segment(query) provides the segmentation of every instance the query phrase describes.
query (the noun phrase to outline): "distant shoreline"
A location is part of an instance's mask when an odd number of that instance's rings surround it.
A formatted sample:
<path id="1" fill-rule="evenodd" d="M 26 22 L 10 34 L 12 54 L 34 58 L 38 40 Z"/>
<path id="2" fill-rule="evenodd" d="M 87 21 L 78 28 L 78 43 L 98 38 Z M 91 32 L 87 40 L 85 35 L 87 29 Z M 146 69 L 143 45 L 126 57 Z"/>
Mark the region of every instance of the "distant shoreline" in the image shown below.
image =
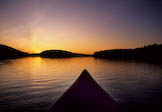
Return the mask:
<path id="1" fill-rule="evenodd" d="M 93 55 L 87 54 L 72 53 L 72 52 L 61 50 L 46 50 L 40 53 L 35 53 L 31 54 L 27 53 L 21 51 L 5 45 L 1 45 L 0 43 L 0 60 L 5 59 L 19 58 L 24 57 L 34 57 L 51 58 L 62 58 L 79 57 L 87 57 L 102 58 L 106 59 L 121 60 L 130 60 L 145 61 L 149 61 L 162 63 L 162 44 L 154 44 L 145 46 L 140 48 L 130 49 L 118 49 L 106 50 L 95 52 Z"/>
<path id="2" fill-rule="evenodd" d="M 157 62 L 162 63 L 162 44 L 151 44 L 153 45 L 148 45 L 140 48 L 130 49 L 117 49 L 107 50 L 95 52 L 93 55 L 95 58 L 102 58 L 109 59 L 113 59 L 118 60 L 116 59 L 125 60 L 131 60 L 144 61 Z"/>
<path id="3" fill-rule="evenodd" d="M 50 58 L 63 58 L 78 57 L 87 57 L 94 56 L 89 54 L 73 53 L 68 51 L 60 50 L 46 50 L 40 53 L 35 53 L 31 54 L 24 52 L 21 51 L 11 47 L 4 45 L 0 44 L 0 60 L 7 59 L 19 58 L 24 57 L 35 57 Z"/>

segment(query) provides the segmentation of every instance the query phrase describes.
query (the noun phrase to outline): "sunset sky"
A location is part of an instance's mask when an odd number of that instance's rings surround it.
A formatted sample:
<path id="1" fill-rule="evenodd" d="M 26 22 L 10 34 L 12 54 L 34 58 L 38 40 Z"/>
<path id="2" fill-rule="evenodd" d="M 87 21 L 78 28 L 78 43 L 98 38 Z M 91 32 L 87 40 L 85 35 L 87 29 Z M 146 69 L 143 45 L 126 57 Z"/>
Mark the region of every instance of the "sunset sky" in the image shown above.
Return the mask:
<path id="1" fill-rule="evenodd" d="M 142 46 L 146 44 L 158 43 L 162 43 L 162 2 L 159 0 L 0 0 L 0 43 L 3 44 L 8 45 L 20 50 L 32 53 L 32 52 L 37 53 L 49 49 L 57 49 L 66 50 L 78 53 L 92 53 L 96 51 L 107 49 L 126 48 L 131 48 L 138 47 Z"/>

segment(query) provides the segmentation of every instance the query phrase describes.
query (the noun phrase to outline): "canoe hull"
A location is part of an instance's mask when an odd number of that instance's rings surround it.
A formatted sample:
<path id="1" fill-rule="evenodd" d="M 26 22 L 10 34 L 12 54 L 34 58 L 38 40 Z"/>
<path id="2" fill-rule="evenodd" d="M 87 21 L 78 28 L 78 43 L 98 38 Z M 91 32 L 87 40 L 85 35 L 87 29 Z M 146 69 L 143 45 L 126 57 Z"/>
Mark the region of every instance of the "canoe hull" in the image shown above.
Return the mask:
<path id="1" fill-rule="evenodd" d="M 90 75 L 85 69 L 74 83 L 63 95 L 52 107 L 50 110 L 50 112 L 115 112 L 117 108 L 117 103 L 102 89 Z"/>

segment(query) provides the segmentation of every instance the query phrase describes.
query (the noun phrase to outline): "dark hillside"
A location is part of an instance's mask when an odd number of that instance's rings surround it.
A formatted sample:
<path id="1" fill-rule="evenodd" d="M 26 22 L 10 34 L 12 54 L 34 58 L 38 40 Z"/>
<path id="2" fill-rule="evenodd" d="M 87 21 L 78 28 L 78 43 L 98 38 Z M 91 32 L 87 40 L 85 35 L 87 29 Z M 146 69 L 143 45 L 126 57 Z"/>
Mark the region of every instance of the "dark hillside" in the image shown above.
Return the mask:
<path id="1" fill-rule="evenodd" d="M 107 50 L 96 52 L 94 53 L 94 57 L 98 58 L 102 58 L 117 59 L 134 59 L 139 60 L 154 61 L 158 61 L 162 62 L 162 44 L 155 44 L 151 45 L 148 45 L 140 48 L 130 49 L 121 49 Z"/>
<path id="2" fill-rule="evenodd" d="M 62 58 L 73 57 L 77 57 L 90 56 L 90 55 L 81 54 L 69 52 L 70 51 L 56 50 L 47 50 L 45 51 L 44 51 L 41 53 L 40 54 L 41 57 L 48 58 Z"/>
<path id="3" fill-rule="evenodd" d="M 13 58 L 17 58 L 21 57 L 28 56 L 28 53 L 27 53 L 20 51 L 8 46 L 0 44 L 0 59 L 4 59 Z"/>

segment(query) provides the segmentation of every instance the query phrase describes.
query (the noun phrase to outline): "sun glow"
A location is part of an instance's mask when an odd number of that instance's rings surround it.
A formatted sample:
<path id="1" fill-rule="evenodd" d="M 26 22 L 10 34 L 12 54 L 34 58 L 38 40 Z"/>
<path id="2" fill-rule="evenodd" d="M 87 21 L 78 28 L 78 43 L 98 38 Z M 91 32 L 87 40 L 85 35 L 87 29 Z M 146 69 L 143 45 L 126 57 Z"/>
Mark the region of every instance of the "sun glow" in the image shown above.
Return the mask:
<path id="1" fill-rule="evenodd" d="M 41 53 L 43 51 L 39 50 L 33 50 L 33 53 Z"/>
<path id="2" fill-rule="evenodd" d="M 145 8 L 139 6 L 139 10 L 135 7 L 134 3 L 125 2 L 125 3 L 119 1 L 118 3 L 112 1 L 98 2 L 83 2 L 82 0 L 74 1 L 73 0 L 66 2 L 65 0 L 64 2 L 57 0 L 47 0 L 45 3 L 44 0 L 34 1 L 30 0 L 26 0 L 19 2 L 8 2 L 9 0 L 0 1 L 0 44 L 4 44 L 25 52 L 32 53 L 39 53 L 45 50 L 56 49 L 70 51 L 76 53 L 85 53 L 92 54 L 97 51 L 108 49 L 129 48 L 133 48 L 145 45 L 152 43 L 162 43 L 161 32 L 161 24 L 159 24 L 157 20 L 161 20 L 160 12 L 155 10 L 149 9 L 153 11 L 148 14 Z M 130 10 L 127 10 L 126 6 L 129 6 Z M 145 6 L 146 4 L 143 6 L 150 8 L 149 6 Z M 121 4 L 120 8 L 117 4 Z M 13 17 L 13 21 L 9 20 Z M 156 6 L 160 9 L 159 5 Z M 144 16 L 138 16 L 141 15 L 146 15 Z M 133 13 L 130 11 L 135 11 Z M 138 5 L 138 1 L 136 5 Z"/>

